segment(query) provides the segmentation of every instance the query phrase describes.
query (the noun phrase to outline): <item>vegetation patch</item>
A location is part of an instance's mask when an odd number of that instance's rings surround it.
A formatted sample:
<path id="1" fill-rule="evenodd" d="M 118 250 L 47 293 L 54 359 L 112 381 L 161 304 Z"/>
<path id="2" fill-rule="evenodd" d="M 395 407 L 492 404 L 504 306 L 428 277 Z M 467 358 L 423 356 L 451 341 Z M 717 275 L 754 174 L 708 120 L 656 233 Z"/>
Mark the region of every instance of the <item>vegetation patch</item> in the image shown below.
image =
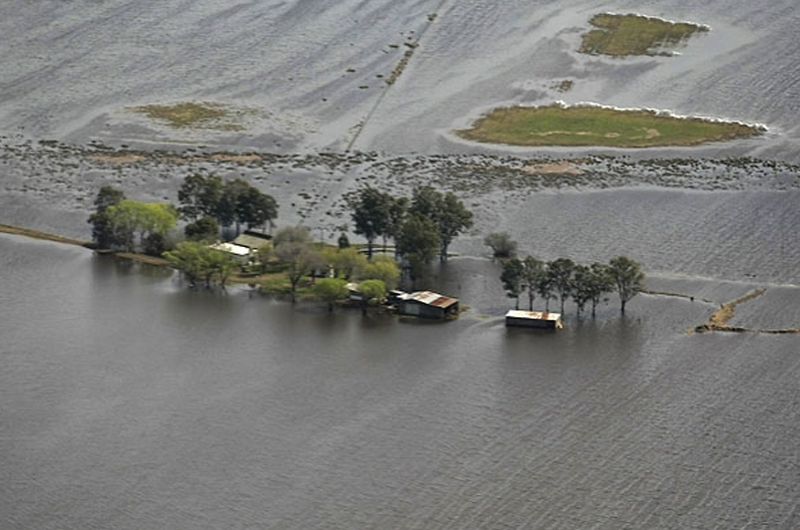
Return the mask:
<path id="1" fill-rule="evenodd" d="M 683 22 L 676 22 L 633 14 L 604 14 L 596 14 L 589 22 L 596 28 L 583 35 L 580 52 L 595 55 L 601 54 L 613 56 L 669 56 L 675 54 L 674 48 L 684 44 L 694 34 L 709 31 L 707 26 Z"/>
<path id="2" fill-rule="evenodd" d="M 524 146 L 600 146 L 630 148 L 673 146 L 692 146 L 710 142 L 722 141 L 754 136 L 763 132 L 761 127 L 741 123 L 669 116 L 650 110 L 624 110 L 590 105 L 572 106 L 553 104 L 548 106 L 528 107 L 508 107 L 495 109 L 476 121 L 471 129 L 455 131 L 461 137 L 473 141 Z"/>
<path id="3" fill-rule="evenodd" d="M 208 102 L 199 103 L 191 102 L 185 102 L 172 105 L 159 105 L 155 104 L 136 107 L 132 108 L 135 112 L 146 115 L 151 119 L 161 121 L 174 128 L 205 129 L 228 131 L 237 131 L 246 129 L 243 120 L 246 116 L 254 114 L 256 110 L 243 108 L 238 109 L 218 103 Z"/>

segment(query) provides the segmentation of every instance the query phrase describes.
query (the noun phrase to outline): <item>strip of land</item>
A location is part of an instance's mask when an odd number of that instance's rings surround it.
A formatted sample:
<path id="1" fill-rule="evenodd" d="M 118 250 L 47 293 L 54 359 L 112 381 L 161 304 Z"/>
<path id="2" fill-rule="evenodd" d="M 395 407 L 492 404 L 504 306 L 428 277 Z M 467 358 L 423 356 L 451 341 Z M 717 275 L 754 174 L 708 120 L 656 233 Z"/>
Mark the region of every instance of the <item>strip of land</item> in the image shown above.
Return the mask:
<path id="1" fill-rule="evenodd" d="M 674 54 L 673 49 L 683 44 L 694 34 L 709 31 L 707 26 L 683 22 L 674 22 L 657 18 L 634 14 L 614 14 L 604 13 L 595 15 L 589 22 L 596 28 L 583 35 L 579 52 L 594 55 L 600 54 L 618 57 L 646 55 L 648 56 L 665 55 L 669 56 Z"/>
<path id="2" fill-rule="evenodd" d="M 507 107 L 495 109 L 477 120 L 471 129 L 457 130 L 455 134 L 472 141 L 534 147 L 545 146 L 643 148 L 673 146 L 693 146 L 701 144 L 756 136 L 763 132 L 761 127 L 735 122 L 670 116 L 651 110 L 624 110 L 592 105 L 565 106 L 559 103 L 545 106 L 529 107 Z"/>

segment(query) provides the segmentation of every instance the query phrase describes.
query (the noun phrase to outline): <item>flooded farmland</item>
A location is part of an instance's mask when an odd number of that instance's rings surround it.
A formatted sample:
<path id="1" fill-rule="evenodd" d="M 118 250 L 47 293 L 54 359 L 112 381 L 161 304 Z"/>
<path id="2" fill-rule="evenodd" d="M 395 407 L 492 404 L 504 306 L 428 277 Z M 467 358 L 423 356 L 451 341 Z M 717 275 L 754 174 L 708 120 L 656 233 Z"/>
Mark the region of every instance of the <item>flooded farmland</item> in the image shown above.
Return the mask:
<path id="1" fill-rule="evenodd" d="M 797 528 L 800 335 L 765 332 L 800 328 L 800 188 L 796 27 L 800 15 L 793 3 L 597 2 L 319 2 L 173 3 L 116 1 L 7 4 L 0 9 L 0 221 L 88 239 L 87 219 L 96 189 L 109 183 L 136 200 L 175 201 L 182 178 L 197 171 L 244 178 L 279 201 L 279 226 L 303 223 L 321 240 L 333 242 L 348 219 L 342 196 L 367 184 L 398 194 L 425 183 L 456 192 L 475 214 L 475 226 L 450 247 L 458 256 L 432 270 L 428 285 L 459 298 L 469 309 L 456 321 L 440 325 L 412 323 L 307 303 L 291 306 L 241 286 L 224 292 L 189 289 L 168 271 L 135 265 L 76 248 L 0 234 L 0 401 L 0 526 L 11 529 L 282 528 L 368 529 L 540 528 L 569 529 Z M 498 104 L 546 104 L 557 100 L 666 111 L 763 124 L 768 132 L 757 138 L 694 148 L 622 149 L 510 148 L 463 142 L 450 133 Z M 500 230 L 510 232 L 525 254 L 589 262 L 626 254 L 643 264 L 651 294 L 637 295 L 622 318 L 614 295 L 592 320 L 567 303 L 564 329 L 555 334 L 505 329 L 501 315 L 510 307 L 482 237 Z M 676 56 L 617 59 L 577 54 L 576 46 L 593 13 L 632 12 L 710 25 L 711 31 L 689 42 Z M 231 110 L 232 122 L 206 128 L 174 128 L 136 112 L 134 107 L 187 101 L 218 103 Z M 729 323 L 747 333 L 690 333 L 722 305 L 760 289 L 765 293 L 737 306 Z"/>

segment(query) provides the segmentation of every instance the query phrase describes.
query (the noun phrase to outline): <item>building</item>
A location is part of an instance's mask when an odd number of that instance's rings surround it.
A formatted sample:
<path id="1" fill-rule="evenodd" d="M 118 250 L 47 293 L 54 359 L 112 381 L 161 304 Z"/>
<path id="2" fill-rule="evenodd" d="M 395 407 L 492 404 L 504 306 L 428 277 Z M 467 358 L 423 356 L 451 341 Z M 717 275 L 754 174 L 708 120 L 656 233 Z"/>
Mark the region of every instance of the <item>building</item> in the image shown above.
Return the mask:
<path id="1" fill-rule="evenodd" d="M 248 248 L 255 252 L 261 248 L 271 243 L 272 236 L 268 234 L 264 234 L 254 231 L 248 230 L 235 238 L 231 243 Z"/>
<path id="2" fill-rule="evenodd" d="M 412 293 L 404 293 L 398 296 L 396 302 L 396 307 L 399 314 L 404 315 L 443 319 L 449 316 L 457 316 L 459 309 L 459 300 L 430 291 L 421 291 Z"/>
<path id="3" fill-rule="evenodd" d="M 560 329 L 564 327 L 559 313 L 553 313 L 533 311 L 509 310 L 506 314 L 505 318 L 507 327 L 522 327 L 546 329 Z"/>

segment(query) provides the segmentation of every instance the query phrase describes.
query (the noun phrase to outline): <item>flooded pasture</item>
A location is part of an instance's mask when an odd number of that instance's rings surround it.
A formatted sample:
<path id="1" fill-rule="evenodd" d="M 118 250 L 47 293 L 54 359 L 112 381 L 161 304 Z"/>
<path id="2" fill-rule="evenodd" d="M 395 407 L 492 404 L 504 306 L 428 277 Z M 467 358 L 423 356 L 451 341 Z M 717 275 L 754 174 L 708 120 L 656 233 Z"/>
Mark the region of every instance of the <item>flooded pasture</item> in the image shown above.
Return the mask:
<path id="1" fill-rule="evenodd" d="M 460 299 L 469 308 L 457 321 L 440 324 L 400 321 L 393 317 L 275 301 L 243 286 L 224 292 L 189 288 L 170 272 L 98 256 L 85 249 L 0 235 L 0 527 L 11 529 L 286 528 L 323 529 L 400 528 L 793 529 L 800 525 L 798 468 L 800 335 L 758 332 L 799 328 L 800 186 L 796 28 L 800 14 L 793 2 L 600 2 L 558 1 L 316 2 L 184 3 L 107 1 L 5 3 L 0 11 L 0 221 L 88 240 L 91 203 L 101 185 L 114 185 L 136 200 L 175 201 L 182 178 L 196 172 L 246 179 L 279 201 L 279 225 L 306 224 L 318 240 L 333 242 L 348 219 L 342 197 L 368 184 L 399 195 L 422 183 L 456 192 L 475 214 L 475 226 L 451 245 L 457 256 L 433 269 L 425 284 Z M 451 133 L 498 104 L 549 104 L 559 101 L 657 110 L 763 124 L 769 129 L 759 138 L 692 148 L 642 149 L 525 149 L 467 143 Z M 482 238 L 492 231 L 508 231 L 526 255 L 588 263 L 626 254 L 644 265 L 649 291 L 632 299 L 623 318 L 613 295 L 592 319 L 566 306 L 565 329 L 555 333 L 505 328 L 502 316 L 510 306 Z M 676 57 L 605 58 L 574 51 L 591 15 L 601 11 L 632 12 L 710 25 L 711 31 L 690 41 Z M 231 109 L 236 127 L 174 128 L 134 111 L 136 106 L 205 101 Z M 766 292 L 737 306 L 729 323 L 747 333 L 689 333 L 723 305 L 760 288 Z"/>

